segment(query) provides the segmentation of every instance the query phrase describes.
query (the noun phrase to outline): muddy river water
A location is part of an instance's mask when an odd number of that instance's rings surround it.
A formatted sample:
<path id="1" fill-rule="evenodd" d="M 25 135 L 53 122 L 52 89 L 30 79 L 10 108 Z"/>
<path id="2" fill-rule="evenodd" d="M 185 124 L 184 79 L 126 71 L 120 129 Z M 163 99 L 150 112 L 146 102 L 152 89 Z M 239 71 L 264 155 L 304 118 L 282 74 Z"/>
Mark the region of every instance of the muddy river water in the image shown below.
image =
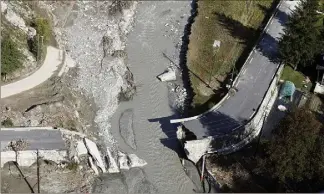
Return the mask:
<path id="1" fill-rule="evenodd" d="M 194 186 L 192 182 L 185 173 L 176 152 L 170 148 L 170 143 L 166 144 L 162 140 L 168 138 L 172 145 L 176 145 L 175 126 L 169 124 L 169 119 L 175 114 L 170 105 L 169 91 L 166 83 L 159 82 L 156 76 L 164 71 L 170 63 L 163 55 L 163 52 L 168 54 L 175 62 L 179 62 L 179 42 L 181 46 L 181 38 L 191 10 L 190 1 L 143 1 L 138 4 L 135 22 L 133 30 L 128 36 L 126 51 L 128 56 L 127 62 L 132 73 L 133 73 L 136 86 L 136 94 L 132 100 L 121 103 L 118 108 L 112 119 L 112 125 L 111 132 L 116 139 L 121 150 L 130 153 L 134 153 L 139 157 L 146 161 L 147 165 L 142 168 L 134 168 L 117 175 L 113 175 L 107 174 L 98 179 L 95 185 L 94 192 L 116 193 L 124 193 L 129 192 L 133 193 L 180 192 L 193 192 Z M 126 110 L 132 121 L 131 129 L 134 136 L 136 146 L 130 146 L 122 137 L 119 129 L 119 121 L 120 117 Z"/>

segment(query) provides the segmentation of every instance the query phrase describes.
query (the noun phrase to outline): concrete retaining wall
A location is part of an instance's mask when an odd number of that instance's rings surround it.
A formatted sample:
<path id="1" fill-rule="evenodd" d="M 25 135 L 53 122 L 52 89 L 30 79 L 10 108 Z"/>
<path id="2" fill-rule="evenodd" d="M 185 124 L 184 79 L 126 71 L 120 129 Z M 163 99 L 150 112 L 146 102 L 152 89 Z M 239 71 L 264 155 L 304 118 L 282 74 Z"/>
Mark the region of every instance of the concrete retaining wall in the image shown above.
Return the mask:
<path id="1" fill-rule="evenodd" d="M 49 160 L 58 163 L 60 163 L 64 161 L 68 161 L 68 154 L 66 150 L 39 150 L 39 158 L 46 160 Z M 17 162 L 19 166 L 30 166 L 36 162 L 37 160 L 37 151 L 35 150 L 30 150 L 26 151 L 18 151 L 17 154 Z M 5 163 L 12 161 L 16 161 L 16 153 L 13 151 L 4 151 L 6 152 L 1 152 L 1 167 L 3 167 Z"/>

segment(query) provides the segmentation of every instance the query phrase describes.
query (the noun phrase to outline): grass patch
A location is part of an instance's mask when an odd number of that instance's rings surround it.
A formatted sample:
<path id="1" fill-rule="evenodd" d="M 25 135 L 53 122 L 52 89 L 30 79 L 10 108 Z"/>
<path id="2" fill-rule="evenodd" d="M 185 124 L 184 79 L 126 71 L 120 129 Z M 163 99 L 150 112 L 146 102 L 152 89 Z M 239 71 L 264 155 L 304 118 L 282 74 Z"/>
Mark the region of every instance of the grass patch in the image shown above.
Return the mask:
<path id="1" fill-rule="evenodd" d="M 302 88 L 304 84 L 303 83 L 304 79 L 305 81 L 305 76 L 301 73 L 297 71 L 296 71 L 290 66 L 286 65 L 282 73 L 281 78 L 282 79 L 286 81 L 290 81 L 294 83 L 297 89 L 298 88 Z"/>
<path id="2" fill-rule="evenodd" d="M 212 90 L 217 90 L 223 87 L 223 84 L 234 67 L 236 67 L 237 73 L 244 62 L 248 54 L 256 42 L 261 31 L 259 27 L 274 7 L 273 1 L 261 1 L 250 0 L 246 1 L 198 1 L 198 14 L 192 27 L 188 53 L 188 66 L 191 72 L 190 78 L 195 95 L 193 101 L 193 106 L 199 106 L 203 104 L 213 97 L 214 93 Z M 220 40 L 221 44 L 219 49 L 213 49 L 214 40 Z"/>
<path id="3" fill-rule="evenodd" d="M 1 126 L 6 127 L 10 127 L 14 126 L 14 125 L 11 119 L 9 118 L 7 118 L 1 122 Z"/>

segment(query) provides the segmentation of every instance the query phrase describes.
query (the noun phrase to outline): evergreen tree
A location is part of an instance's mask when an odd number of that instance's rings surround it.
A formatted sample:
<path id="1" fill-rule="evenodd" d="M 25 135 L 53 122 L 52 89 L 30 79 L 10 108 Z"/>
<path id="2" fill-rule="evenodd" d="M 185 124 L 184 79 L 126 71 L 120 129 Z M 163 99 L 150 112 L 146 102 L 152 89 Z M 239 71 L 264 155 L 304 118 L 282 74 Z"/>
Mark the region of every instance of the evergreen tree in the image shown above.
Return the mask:
<path id="1" fill-rule="evenodd" d="M 305 67 L 311 65 L 314 59 L 314 56 L 320 52 L 321 48 L 321 33 L 320 28 L 316 26 L 318 19 L 318 15 L 316 11 L 318 7 L 318 0 L 303 0 L 300 5 L 296 8 L 290 16 L 288 16 L 288 20 L 286 24 L 286 28 L 284 30 L 284 34 L 281 38 L 279 44 L 279 53 L 282 61 L 292 66 L 296 69 L 299 64 Z"/>

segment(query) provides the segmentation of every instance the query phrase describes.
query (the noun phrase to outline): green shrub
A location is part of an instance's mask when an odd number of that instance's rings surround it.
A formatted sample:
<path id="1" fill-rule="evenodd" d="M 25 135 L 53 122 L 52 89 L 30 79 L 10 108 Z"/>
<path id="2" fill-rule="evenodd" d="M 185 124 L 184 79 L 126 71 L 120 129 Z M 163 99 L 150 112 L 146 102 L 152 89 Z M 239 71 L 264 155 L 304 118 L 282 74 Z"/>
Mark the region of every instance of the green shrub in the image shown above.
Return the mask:
<path id="1" fill-rule="evenodd" d="M 77 172 L 78 167 L 78 163 L 74 162 L 69 162 L 71 163 L 67 163 L 69 164 L 65 167 L 68 169 L 75 172 L 76 170 Z"/>
<path id="2" fill-rule="evenodd" d="M 43 36 L 44 37 L 43 41 L 45 41 L 42 43 L 46 44 L 48 43 L 51 37 L 51 26 L 48 20 L 44 18 L 36 18 L 34 23 L 33 25 L 36 30 L 36 31 L 39 36 Z"/>
<path id="3" fill-rule="evenodd" d="M 77 131 L 76 125 L 74 121 L 70 119 L 71 120 L 66 121 L 66 123 L 65 128 L 70 130 L 73 131 Z"/>
<path id="4" fill-rule="evenodd" d="M 11 119 L 9 118 L 7 118 L 1 122 L 1 126 L 6 127 L 12 127 L 13 125 L 13 123 Z"/>
<path id="5" fill-rule="evenodd" d="M 8 36 L 3 38 L 1 42 L 1 75 L 4 75 L 9 74 L 13 72 L 19 68 L 22 67 L 22 59 L 23 55 L 22 54 L 19 50 L 17 44 Z"/>
<path id="6" fill-rule="evenodd" d="M 28 40 L 28 45 L 30 50 L 38 60 L 39 59 L 42 57 L 43 57 L 44 49 L 45 48 L 44 45 L 47 45 L 51 38 L 51 32 L 52 34 L 51 27 L 51 26 L 48 20 L 44 18 L 37 18 L 32 22 L 31 26 L 34 27 L 37 33 L 37 35 L 32 39 Z M 44 47 L 40 48 L 38 48 L 42 45 Z M 42 42 L 42 38 L 40 37 L 43 37 L 43 45 Z"/>

